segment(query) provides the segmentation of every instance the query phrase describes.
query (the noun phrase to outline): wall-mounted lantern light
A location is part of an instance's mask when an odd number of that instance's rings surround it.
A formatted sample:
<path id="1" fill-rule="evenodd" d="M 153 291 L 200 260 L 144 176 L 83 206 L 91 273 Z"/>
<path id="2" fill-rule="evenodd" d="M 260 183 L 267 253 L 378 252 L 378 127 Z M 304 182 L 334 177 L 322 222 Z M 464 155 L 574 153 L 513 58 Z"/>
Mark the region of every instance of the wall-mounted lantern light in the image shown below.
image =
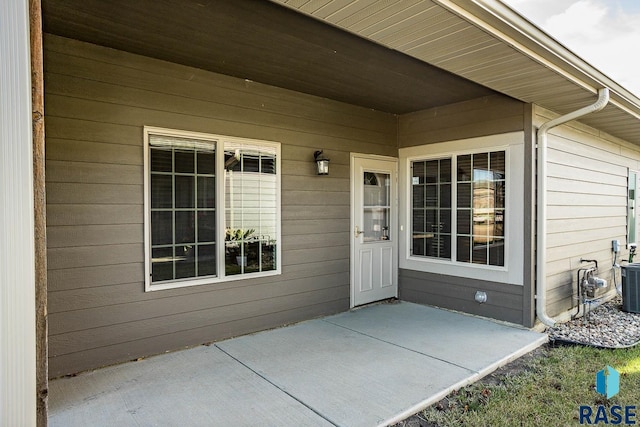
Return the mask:
<path id="1" fill-rule="evenodd" d="M 317 168 L 317 174 L 320 175 L 328 175 L 329 173 L 329 163 L 330 159 L 324 157 L 322 149 L 314 152 L 314 158 L 316 162 Z"/>

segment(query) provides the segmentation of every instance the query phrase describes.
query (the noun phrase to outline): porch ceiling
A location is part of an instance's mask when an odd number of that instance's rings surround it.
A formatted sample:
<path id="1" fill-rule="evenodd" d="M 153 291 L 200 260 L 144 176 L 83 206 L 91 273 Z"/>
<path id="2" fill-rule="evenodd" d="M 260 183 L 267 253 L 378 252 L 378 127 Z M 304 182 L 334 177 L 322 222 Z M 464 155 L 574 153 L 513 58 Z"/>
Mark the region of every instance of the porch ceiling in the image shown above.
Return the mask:
<path id="1" fill-rule="evenodd" d="M 491 90 L 405 54 L 355 35 L 272 2 L 256 0 L 229 1 L 221 0 L 43 0 L 43 15 L 45 32 L 173 62 L 345 102 L 382 111 L 399 114 L 468 100 L 496 93 Z"/>
<path id="2" fill-rule="evenodd" d="M 274 0 L 307 15 L 456 74 L 514 98 L 563 114 L 595 102 L 597 89 L 605 86 L 611 89 L 611 102 L 602 112 L 587 116 L 580 121 L 607 133 L 640 145 L 640 99 L 585 62 L 498 0 L 401 0 L 392 2 L 364 0 Z"/>

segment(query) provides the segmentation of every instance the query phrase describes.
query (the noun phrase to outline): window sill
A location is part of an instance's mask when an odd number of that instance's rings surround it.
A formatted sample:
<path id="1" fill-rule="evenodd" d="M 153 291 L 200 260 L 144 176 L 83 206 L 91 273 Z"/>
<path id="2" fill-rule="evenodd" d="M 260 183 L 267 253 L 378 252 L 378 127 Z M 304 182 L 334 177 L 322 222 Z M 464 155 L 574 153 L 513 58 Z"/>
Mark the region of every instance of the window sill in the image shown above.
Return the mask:
<path id="1" fill-rule="evenodd" d="M 400 269 L 452 276 L 464 277 L 470 279 L 480 280 L 518 285 L 523 285 L 522 277 L 517 277 L 518 273 L 510 270 L 507 263 L 504 267 L 466 263 L 432 258 L 427 258 L 410 256 L 405 258 L 401 258 L 399 265 Z"/>
<path id="2" fill-rule="evenodd" d="M 254 278 L 258 278 L 274 276 L 282 274 L 280 270 L 271 270 L 273 271 L 249 273 L 240 275 L 232 275 L 223 277 L 211 276 L 195 279 L 187 279 L 175 280 L 157 283 L 145 283 L 145 292 L 151 292 L 158 291 L 205 285 L 213 285 L 213 284 L 248 280 Z"/>
<path id="3" fill-rule="evenodd" d="M 429 257 L 415 256 L 410 256 L 406 259 L 414 262 L 435 263 L 443 265 L 451 266 L 451 268 L 471 268 L 483 270 L 494 271 L 500 271 L 504 272 L 508 271 L 507 266 L 499 266 L 480 264 L 474 263 L 460 262 L 451 260 L 434 258 Z"/>

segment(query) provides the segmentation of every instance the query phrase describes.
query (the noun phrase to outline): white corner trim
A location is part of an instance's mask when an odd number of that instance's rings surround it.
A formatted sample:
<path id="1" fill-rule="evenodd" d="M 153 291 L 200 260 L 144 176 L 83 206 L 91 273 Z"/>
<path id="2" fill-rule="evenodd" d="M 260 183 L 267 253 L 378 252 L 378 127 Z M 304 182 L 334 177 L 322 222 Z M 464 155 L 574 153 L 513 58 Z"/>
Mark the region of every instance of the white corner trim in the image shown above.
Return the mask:
<path id="1" fill-rule="evenodd" d="M 31 76 L 28 2 L 24 0 L 0 1 L 0 228 L 2 234 L 0 244 L 0 424 L 10 426 L 36 426 L 36 373 L 34 215 L 33 170 L 32 159 Z"/>

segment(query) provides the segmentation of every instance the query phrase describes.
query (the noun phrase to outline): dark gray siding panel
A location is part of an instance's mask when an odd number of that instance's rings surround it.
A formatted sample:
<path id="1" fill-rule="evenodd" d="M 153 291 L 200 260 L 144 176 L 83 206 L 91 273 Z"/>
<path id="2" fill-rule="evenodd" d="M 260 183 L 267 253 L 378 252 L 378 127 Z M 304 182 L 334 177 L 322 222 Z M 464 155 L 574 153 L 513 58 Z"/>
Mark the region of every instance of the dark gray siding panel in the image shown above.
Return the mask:
<path id="1" fill-rule="evenodd" d="M 473 100 L 434 108 L 400 116 L 399 123 L 399 148 L 477 137 L 523 130 L 524 126 L 524 103 L 501 95 L 493 95 Z"/>
<path id="2" fill-rule="evenodd" d="M 268 328 L 344 310 L 349 308 L 349 172 L 350 152 L 397 156 L 397 118 L 391 115 L 290 91 L 49 35 L 45 39 L 47 164 L 47 185 L 50 373 L 53 377 Z M 277 141 L 282 144 L 282 275 L 146 293 L 143 284 L 143 129 L 145 125 Z M 331 176 L 315 176 L 312 152 L 323 148 L 331 160 Z"/>
<path id="3" fill-rule="evenodd" d="M 523 286 L 483 281 L 416 271 L 401 269 L 399 280 L 399 295 L 402 300 L 446 308 L 523 325 Z M 480 304 L 474 301 L 475 294 L 477 290 L 486 291 L 488 299 L 486 303 Z"/>

